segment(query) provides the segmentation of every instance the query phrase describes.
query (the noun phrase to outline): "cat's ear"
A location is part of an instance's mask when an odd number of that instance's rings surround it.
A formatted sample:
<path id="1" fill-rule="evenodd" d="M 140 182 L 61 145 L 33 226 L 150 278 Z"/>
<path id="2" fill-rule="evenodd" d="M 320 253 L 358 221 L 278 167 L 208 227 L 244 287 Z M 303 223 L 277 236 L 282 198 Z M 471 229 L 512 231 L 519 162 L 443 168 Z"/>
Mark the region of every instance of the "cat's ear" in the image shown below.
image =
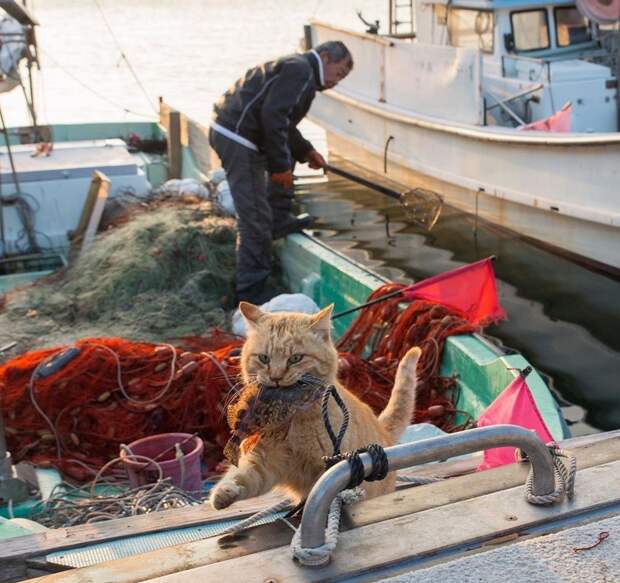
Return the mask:
<path id="1" fill-rule="evenodd" d="M 255 329 L 258 321 L 264 314 L 257 306 L 248 302 L 242 301 L 238 305 L 239 310 L 243 317 L 247 325 L 248 330 Z"/>
<path id="2" fill-rule="evenodd" d="M 321 333 L 328 341 L 330 337 L 331 325 L 331 317 L 333 310 L 333 303 L 312 316 L 310 328 L 314 331 Z"/>

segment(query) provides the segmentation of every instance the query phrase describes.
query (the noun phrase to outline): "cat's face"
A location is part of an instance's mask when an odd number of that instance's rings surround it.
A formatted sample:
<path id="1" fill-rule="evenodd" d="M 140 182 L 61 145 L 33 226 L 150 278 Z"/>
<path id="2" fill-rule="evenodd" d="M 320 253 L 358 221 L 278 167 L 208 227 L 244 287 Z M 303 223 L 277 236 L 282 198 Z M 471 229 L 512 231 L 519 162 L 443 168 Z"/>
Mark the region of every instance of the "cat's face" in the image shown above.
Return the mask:
<path id="1" fill-rule="evenodd" d="M 330 337 L 330 318 L 332 310 L 331 306 L 314 315 L 294 313 L 280 313 L 272 314 L 264 312 L 252 304 L 242 302 L 239 307 L 247 325 L 248 335 L 242 350 L 241 363 L 243 378 L 246 384 L 255 383 L 275 387 L 293 385 L 305 372 L 332 383 L 337 371 L 338 357 Z"/>

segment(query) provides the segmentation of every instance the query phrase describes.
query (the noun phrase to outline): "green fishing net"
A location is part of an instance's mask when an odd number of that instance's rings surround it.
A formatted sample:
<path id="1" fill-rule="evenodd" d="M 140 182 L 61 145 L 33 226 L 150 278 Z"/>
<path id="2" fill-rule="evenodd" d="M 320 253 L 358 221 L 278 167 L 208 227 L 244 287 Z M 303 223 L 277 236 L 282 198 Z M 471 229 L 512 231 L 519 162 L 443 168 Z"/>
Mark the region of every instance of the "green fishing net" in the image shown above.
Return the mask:
<path id="1" fill-rule="evenodd" d="M 121 336 L 129 339 L 158 342 L 188 334 L 202 334 L 211 327 L 229 328 L 229 309 L 234 290 L 236 224 L 233 219 L 218 215 L 210 202 L 170 200 L 134 204 L 125 223 L 113 227 L 98 236 L 92 246 L 63 272 L 29 287 L 10 293 L 0 314 L 0 345 L 17 340 L 20 351 L 61 343 L 68 343 L 83 336 Z"/>

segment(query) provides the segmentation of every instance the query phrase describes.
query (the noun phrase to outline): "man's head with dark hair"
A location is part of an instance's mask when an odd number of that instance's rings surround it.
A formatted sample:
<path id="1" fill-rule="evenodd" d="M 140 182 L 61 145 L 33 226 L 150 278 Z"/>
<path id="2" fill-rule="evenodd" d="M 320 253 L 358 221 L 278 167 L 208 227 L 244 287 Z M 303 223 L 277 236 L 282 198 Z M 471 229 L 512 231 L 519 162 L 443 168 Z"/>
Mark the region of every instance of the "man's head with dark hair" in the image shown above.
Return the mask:
<path id="1" fill-rule="evenodd" d="M 332 88 L 345 77 L 352 70 L 354 62 L 351 54 L 345 44 L 340 41 L 327 41 L 318 45 L 314 49 L 319 55 L 323 63 L 324 71 L 325 88 Z"/>

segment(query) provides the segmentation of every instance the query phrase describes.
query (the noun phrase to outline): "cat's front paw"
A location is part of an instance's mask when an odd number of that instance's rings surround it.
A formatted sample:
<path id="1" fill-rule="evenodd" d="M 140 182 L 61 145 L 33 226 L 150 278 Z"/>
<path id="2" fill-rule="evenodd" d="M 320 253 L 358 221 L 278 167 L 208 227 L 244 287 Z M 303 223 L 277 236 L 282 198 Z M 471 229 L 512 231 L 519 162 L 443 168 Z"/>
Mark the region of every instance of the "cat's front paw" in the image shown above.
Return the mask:
<path id="1" fill-rule="evenodd" d="M 241 488 L 233 481 L 229 480 L 221 482 L 214 488 L 210 497 L 210 501 L 213 508 L 217 510 L 223 509 L 229 506 L 241 497 Z"/>

